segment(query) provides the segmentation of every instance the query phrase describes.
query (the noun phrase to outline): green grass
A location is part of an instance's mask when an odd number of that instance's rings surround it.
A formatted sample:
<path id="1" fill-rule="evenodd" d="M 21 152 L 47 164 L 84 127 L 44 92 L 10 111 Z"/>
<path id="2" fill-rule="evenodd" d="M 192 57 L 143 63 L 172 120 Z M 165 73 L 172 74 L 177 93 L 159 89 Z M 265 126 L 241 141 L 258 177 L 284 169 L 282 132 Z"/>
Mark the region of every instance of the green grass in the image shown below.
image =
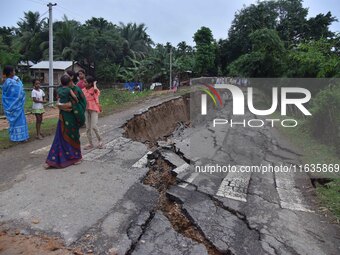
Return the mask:
<path id="1" fill-rule="evenodd" d="M 103 116 L 111 114 L 118 110 L 124 109 L 126 107 L 130 106 L 131 104 L 143 101 L 146 98 L 152 97 L 153 96 L 153 92 L 149 90 L 146 90 L 141 92 L 137 92 L 133 93 L 128 91 L 123 90 L 109 89 L 104 89 L 106 90 L 101 90 L 100 98 L 99 98 L 101 106 L 103 111 L 99 116 Z"/>
<path id="2" fill-rule="evenodd" d="M 157 92 L 154 92 L 150 90 L 144 90 L 146 91 L 132 93 L 128 91 L 122 90 L 104 89 L 106 90 L 101 90 L 100 101 L 101 104 L 103 109 L 103 113 L 104 115 L 112 113 L 112 112 L 125 106 L 132 102 L 138 102 L 150 97 L 156 96 L 158 97 L 167 96 L 168 94 L 167 93 L 161 94 L 157 94 Z M 180 96 L 190 92 L 190 88 L 189 87 L 185 87 L 178 91 L 177 95 Z"/>
<path id="3" fill-rule="evenodd" d="M 340 179 L 334 179 L 334 180 L 322 186 L 317 187 L 317 193 L 319 197 L 325 206 L 328 207 L 338 220 L 339 222 L 340 220 Z"/>
<path id="4" fill-rule="evenodd" d="M 335 147 L 329 145 L 323 144 L 310 134 L 308 130 L 304 125 L 305 120 L 298 119 L 294 117 L 299 123 L 297 127 L 293 128 L 289 128 L 279 127 L 280 132 L 286 136 L 290 140 L 292 144 L 296 145 L 300 149 L 303 154 L 302 159 L 303 163 L 308 164 L 340 164 L 340 159 L 339 155 L 337 155 Z M 340 178 L 336 178 L 334 173 L 328 178 L 332 181 L 323 185 L 318 185 L 316 189 L 317 194 L 323 206 L 327 207 L 331 211 L 338 221 L 340 221 Z M 270 117 L 277 118 L 281 117 L 277 112 Z M 339 176 L 339 172 L 335 175 Z"/>
<path id="5" fill-rule="evenodd" d="M 24 109 L 25 107 L 25 112 L 31 112 L 32 110 L 33 101 L 31 95 L 31 91 L 25 91 L 26 95 L 25 105 Z"/>
<path id="6" fill-rule="evenodd" d="M 136 102 L 152 95 L 152 91 L 148 90 L 133 93 L 128 91 L 119 90 L 111 89 L 106 89 L 101 91 L 100 100 L 101 106 L 102 104 L 103 114 L 105 115 L 109 114 L 118 109 L 127 105 L 132 102 Z"/>
<path id="7" fill-rule="evenodd" d="M 47 119 L 43 120 L 43 123 L 41 127 L 41 131 L 45 136 L 54 134 L 56 127 L 57 122 L 57 118 L 50 118 L 52 119 Z M 9 137 L 8 130 L 1 130 L 0 133 L 0 150 L 6 149 L 11 147 L 17 145 L 18 143 L 10 141 Z M 36 136 L 36 132 L 35 123 L 29 123 L 28 125 L 30 138 L 29 141 L 34 140 Z"/>

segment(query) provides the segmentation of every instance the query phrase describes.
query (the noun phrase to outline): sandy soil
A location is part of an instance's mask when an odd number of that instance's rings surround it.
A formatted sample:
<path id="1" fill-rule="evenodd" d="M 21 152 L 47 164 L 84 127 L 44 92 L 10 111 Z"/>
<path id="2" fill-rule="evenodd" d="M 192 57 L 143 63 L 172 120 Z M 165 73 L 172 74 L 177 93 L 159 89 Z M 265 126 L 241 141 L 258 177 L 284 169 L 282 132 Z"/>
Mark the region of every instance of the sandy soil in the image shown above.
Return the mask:
<path id="1" fill-rule="evenodd" d="M 61 241 L 57 238 L 42 236 L 37 236 L 27 235 L 21 234 L 18 230 L 17 232 L 0 232 L 0 254 L 7 255 L 17 255 L 21 254 L 26 255 L 38 255 L 43 254 L 60 255 L 83 254 L 79 248 L 78 252 L 76 249 L 68 249 L 63 246 Z"/>

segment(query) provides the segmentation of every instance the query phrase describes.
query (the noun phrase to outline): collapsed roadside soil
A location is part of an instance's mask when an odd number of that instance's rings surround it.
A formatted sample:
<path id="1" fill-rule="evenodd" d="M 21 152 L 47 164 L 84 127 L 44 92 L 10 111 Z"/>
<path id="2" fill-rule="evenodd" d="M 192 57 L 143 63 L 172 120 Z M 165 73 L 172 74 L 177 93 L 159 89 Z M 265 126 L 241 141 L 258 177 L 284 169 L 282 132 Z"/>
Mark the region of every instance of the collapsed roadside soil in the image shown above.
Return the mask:
<path id="1" fill-rule="evenodd" d="M 189 100 L 188 96 L 184 96 L 176 99 L 171 100 L 154 107 L 150 107 L 148 111 L 138 115 L 128 121 L 124 126 L 125 132 L 125 136 L 133 140 L 148 144 L 153 145 L 159 140 L 171 135 L 178 125 L 178 123 L 189 123 L 190 117 Z"/>

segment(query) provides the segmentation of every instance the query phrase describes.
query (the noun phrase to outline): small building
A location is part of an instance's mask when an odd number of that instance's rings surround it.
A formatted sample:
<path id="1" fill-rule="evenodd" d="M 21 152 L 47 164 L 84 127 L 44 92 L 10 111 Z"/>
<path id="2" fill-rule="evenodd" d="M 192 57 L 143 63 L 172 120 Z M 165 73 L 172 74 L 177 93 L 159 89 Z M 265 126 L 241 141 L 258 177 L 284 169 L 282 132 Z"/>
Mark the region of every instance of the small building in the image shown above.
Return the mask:
<path id="1" fill-rule="evenodd" d="M 21 73 L 25 74 L 29 74 L 30 68 L 35 64 L 31 61 L 20 61 L 17 65 L 18 72 Z"/>
<path id="2" fill-rule="evenodd" d="M 77 62 L 69 61 L 53 61 L 53 85 L 59 85 L 61 76 L 67 71 L 70 70 L 77 72 L 82 69 L 83 69 Z M 49 82 L 49 61 L 42 61 L 30 67 L 30 69 L 32 72 L 32 78 L 35 78 L 40 79 L 43 84 L 48 84 Z"/>

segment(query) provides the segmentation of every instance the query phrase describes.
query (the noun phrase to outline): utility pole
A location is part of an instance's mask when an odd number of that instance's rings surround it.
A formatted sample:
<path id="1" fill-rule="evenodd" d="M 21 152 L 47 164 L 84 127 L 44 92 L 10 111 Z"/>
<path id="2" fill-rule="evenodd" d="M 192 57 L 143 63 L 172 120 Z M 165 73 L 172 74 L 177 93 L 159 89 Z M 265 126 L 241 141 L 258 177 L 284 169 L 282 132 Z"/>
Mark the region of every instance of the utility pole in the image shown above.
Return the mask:
<path id="1" fill-rule="evenodd" d="M 170 52 L 170 85 L 169 87 L 171 90 L 172 86 L 172 47 L 171 45 Z"/>
<path id="2" fill-rule="evenodd" d="M 53 3 L 50 3 L 47 5 L 49 9 L 49 103 L 52 104 L 53 104 L 53 96 L 54 92 L 53 83 L 53 28 L 52 11 L 52 7 L 57 5 L 56 3 L 52 4 Z"/>

